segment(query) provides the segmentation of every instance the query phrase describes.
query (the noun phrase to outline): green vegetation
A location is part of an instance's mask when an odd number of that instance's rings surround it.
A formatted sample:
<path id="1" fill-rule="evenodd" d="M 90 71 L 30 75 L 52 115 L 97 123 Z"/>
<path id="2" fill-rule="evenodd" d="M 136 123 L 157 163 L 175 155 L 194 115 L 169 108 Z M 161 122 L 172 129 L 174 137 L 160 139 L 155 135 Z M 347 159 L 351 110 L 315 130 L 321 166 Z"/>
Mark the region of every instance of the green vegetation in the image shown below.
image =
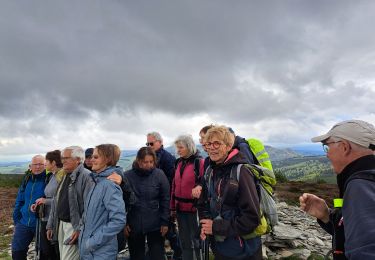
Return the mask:
<path id="1" fill-rule="evenodd" d="M 0 174 L 0 187 L 19 187 L 21 183 L 24 176 L 23 174 Z"/>
<path id="2" fill-rule="evenodd" d="M 282 171 L 275 169 L 275 175 L 277 183 L 284 183 L 288 181 L 288 179 L 284 173 Z"/>
<path id="3" fill-rule="evenodd" d="M 308 182 L 321 183 L 335 183 L 336 179 L 329 162 L 327 158 L 322 156 L 315 156 L 313 157 L 309 156 L 305 157 L 290 158 L 285 160 L 273 162 L 274 170 L 277 177 L 281 178 L 280 183 L 284 181 L 282 174 L 289 180 Z"/>

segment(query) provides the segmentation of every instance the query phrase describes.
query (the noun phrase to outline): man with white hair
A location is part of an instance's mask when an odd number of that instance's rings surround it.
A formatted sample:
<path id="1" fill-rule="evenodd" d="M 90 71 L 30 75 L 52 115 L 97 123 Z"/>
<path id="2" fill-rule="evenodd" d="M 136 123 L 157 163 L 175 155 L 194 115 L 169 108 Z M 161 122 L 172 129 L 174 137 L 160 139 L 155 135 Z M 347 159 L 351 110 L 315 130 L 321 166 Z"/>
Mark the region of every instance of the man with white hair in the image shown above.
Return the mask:
<path id="1" fill-rule="evenodd" d="M 36 213 L 31 210 L 30 205 L 34 204 L 36 200 L 44 196 L 44 191 L 46 184 L 45 157 L 41 155 L 35 155 L 32 159 L 29 169 L 24 178 L 18 191 L 17 197 L 14 208 L 13 217 L 15 228 L 12 244 L 12 259 L 21 260 L 26 259 L 28 248 L 35 235 L 36 227 Z"/>
<path id="2" fill-rule="evenodd" d="M 68 260 L 73 259 L 79 259 L 79 251 L 77 243 L 79 235 L 80 223 L 84 208 L 84 200 L 94 184 L 93 180 L 90 175 L 90 171 L 84 167 L 83 163 L 85 159 L 85 154 L 83 149 L 78 146 L 71 146 L 64 149 L 61 157 L 65 174 L 58 188 L 54 198 L 51 211 L 47 225 L 47 237 L 51 240 L 58 240 L 60 255 L 60 259 Z"/>
<path id="3" fill-rule="evenodd" d="M 334 259 L 375 259 L 375 158 L 374 154 L 375 146 L 375 129 L 373 125 L 361 120 L 349 120 L 337 124 L 326 134 L 313 138 L 312 142 L 322 142 L 324 151 L 331 162 L 334 171 L 337 175 L 337 183 L 339 190 L 339 198 L 334 200 L 335 209 L 329 209 L 324 200 L 312 194 L 304 193 L 300 198 L 301 209 L 313 216 L 317 218 L 320 226 L 333 236 L 332 242 Z"/>

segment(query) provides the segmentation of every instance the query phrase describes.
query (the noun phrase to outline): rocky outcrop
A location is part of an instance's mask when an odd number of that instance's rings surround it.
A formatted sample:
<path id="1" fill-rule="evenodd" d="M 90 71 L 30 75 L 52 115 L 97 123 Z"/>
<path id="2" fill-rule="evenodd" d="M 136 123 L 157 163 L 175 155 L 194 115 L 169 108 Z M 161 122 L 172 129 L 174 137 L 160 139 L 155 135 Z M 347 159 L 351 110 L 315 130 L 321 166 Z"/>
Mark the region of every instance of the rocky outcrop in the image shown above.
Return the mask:
<path id="1" fill-rule="evenodd" d="M 316 219 L 308 215 L 295 206 L 288 205 L 284 202 L 277 203 L 278 210 L 279 224 L 275 226 L 272 234 L 268 234 L 263 237 L 263 255 L 264 259 L 280 259 L 284 257 L 289 257 L 293 255 L 295 259 L 307 259 L 310 255 L 312 259 L 318 259 L 319 256 L 324 257 L 331 250 L 331 236 L 322 229 L 321 229 L 316 220 Z"/>

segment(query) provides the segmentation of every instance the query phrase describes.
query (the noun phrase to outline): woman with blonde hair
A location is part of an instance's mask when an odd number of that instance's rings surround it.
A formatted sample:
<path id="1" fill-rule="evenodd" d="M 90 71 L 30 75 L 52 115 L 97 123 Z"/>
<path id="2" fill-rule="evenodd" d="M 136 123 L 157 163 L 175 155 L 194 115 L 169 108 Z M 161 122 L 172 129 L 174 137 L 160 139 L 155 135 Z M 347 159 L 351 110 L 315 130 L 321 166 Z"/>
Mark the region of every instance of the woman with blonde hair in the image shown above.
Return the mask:
<path id="1" fill-rule="evenodd" d="M 234 135 L 224 126 L 215 126 L 207 131 L 204 142 L 211 161 L 203 182 L 206 192 L 202 192 L 206 197 L 203 201 L 207 201 L 206 208 L 199 207 L 199 210 L 207 211 L 211 218 L 205 218 L 201 220 L 202 227 L 201 232 L 201 238 L 205 240 L 209 234 L 212 249 L 216 260 L 225 259 L 257 260 L 262 258 L 261 245 L 261 240 L 259 236 L 250 236 L 260 223 L 260 212 L 259 199 L 253 176 L 250 170 L 242 164 L 246 164 L 246 160 L 237 149 L 232 149 L 234 141 Z M 239 169 L 239 173 L 237 185 L 230 180 L 231 171 Z"/>

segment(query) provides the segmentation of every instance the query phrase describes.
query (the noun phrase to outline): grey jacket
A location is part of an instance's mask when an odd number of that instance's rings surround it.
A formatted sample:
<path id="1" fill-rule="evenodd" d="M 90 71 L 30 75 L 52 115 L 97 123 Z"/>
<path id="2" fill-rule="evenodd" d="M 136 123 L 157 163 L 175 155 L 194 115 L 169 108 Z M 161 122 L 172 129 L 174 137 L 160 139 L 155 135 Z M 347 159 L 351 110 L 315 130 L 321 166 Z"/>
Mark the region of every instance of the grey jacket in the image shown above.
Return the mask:
<path id="1" fill-rule="evenodd" d="M 122 172 L 121 168 L 109 167 L 99 173 L 92 173 L 95 183 L 93 187 L 85 201 L 85 208 L 82 220 L 82 224 L 79 241 L 80 253 L 80 259 L 116 259 L 117 251 L 118 247 L 117 242 L 117 235 L 124 227 L 126 222 L 125 207 L 121 188 L 111 181 L 106 178 L 114 172 L 116 172 L 122 176 Z"/>
<path id="2" fill-rule="evenodd" d="M 54 196 L 58 187 L 59 183 L 57 180 L 56 175 L 55 173 L 49 173 L 52 174 L 48 183 L 45 188 L 44 192 L 45 196 L 44 216 L 42 219 L 42 221 L 48 221 L 49 215 L 50 215 L 51 207 L 53 199 Z"/>
<path id="3" fill-rule="evenodd" d="M 65 175 L 60 183 L 51 205 L 51 210 L 47 225 L 47 229 L 54 230 L 54 239 L 58 238 L 57 237 L 57 230 L 59 222 L 56 210 L 57 210 L 57 205 L 59 198 L 60 191 L 65 178 L 70 178 L 69 191 L 69 199 L 70 215 L 71 223 L 75 231 L 79 231 L 81 218 L 84 210 L 84 201 L 94 184 L 94 182 L 90 174 L 91 172 L 85 168 L 82 163 L 70 174 Z"/>

